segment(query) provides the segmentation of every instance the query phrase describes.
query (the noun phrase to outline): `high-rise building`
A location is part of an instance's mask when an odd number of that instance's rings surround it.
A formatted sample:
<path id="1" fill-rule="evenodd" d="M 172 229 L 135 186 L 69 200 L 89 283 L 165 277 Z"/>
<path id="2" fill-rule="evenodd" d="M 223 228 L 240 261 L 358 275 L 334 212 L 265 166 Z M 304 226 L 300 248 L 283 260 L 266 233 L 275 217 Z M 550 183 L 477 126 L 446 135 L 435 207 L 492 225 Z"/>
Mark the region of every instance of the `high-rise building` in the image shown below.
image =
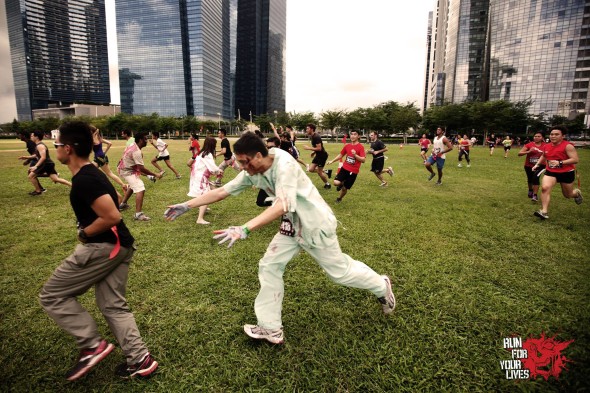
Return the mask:
<path id="1" fill-rule="evenodd" d="M 116 1 L 121 106 L 124 113 L 146 114 L 157 113 L 163 116 L 175 116 L 192 115 L 210 119 L 231 118 L 230 41 L 230 0 L 163 0 L 155 2 L 147 2 L 140 0 Z"/>
<path id="2" fill-rule="evenodd" d="M 426 66 L 424 84 L 424 93 L 422 103 L 422 113 L 427 108 L 428 104 L 428 91 L 430 72 L 431 62 L 431 58 L 432 50 L 431 52 L 432 38 L 433 11 L 430 11 L 428 17 L 427 33 L 426 42 Z"/>
<path id="3" fill-rule="evenodd" d="M 589 108 L 588 92 L 590 77 L 590 6 L 583 0 L 524 0 L 520 1 L 506 0 L 459 1 L 438 0 L 434 18 L 427 90 L 427 105 L 440 105 L 446 102 L 457 103 L 476 100 L 487 100 L 532 101 L 531 113 L 571 117 L 581 113 L 587 113 Z"/>
<path id="4" fill-rule="evenodd" d="M 106 21 L 104 0 L 79 0 L 75 1 L 61 0 L 44 1 L 34 0 L 5 0 L 18 120 L 32 120 L 32 110 L 79 103 L 110 104 L 110 97 Z"/>
<path id="5" fill-rule="evenodd" d="M 286 61 L 286 0 L 238 0 L 237 46 L 237 61 L 235 83 L 235 114 L 245 118 L 252 115 L 285 111 Z"/>

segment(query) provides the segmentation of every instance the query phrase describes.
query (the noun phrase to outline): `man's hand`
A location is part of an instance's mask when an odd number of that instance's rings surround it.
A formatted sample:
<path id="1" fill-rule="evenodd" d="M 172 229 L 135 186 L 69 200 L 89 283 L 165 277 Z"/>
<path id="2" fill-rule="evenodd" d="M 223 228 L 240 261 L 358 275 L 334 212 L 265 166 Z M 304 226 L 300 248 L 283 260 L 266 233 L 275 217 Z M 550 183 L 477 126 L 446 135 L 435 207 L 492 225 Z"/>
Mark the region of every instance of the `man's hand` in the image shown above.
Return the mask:
<path id="1" fill-rule="evenodd" d="M 213 234 L 217 234 L 212 239 L 221 239 L 218 244 L 222 244 L 229 241 L 227 248 L 232 247 L 234 243 L 238 240 L 242 239 L 246 239 L 248 235 L 245 228 L 242 226 L 232 226 L 228 228 L 223 230 L 215 230 Z"/>
<path id="2" fill-rule="evenodd" d="M 188 205 L 189 204 L 185 202 L 185 203 L 168 206 L 168 207 L 164 213 L 164 216 L 167 221 L 172 221 L 174 220 L 181 215 L 185 213 L 190 209 Z"/>

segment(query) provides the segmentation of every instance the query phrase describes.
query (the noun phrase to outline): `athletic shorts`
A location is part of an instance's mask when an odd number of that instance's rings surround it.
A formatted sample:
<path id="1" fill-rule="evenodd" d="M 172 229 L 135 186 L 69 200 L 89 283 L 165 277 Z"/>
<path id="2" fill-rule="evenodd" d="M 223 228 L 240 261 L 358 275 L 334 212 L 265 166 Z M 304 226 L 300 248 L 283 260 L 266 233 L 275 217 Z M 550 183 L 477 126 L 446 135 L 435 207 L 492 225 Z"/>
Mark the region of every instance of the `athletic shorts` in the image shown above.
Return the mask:
<path id="1" fill-rule="evenodd" d="M 349 171 L 343 168 L 342 167 L 336 176 L 335 179 L 341 182 L 343 187 L 349 190 L 350 190 L 355 182 L 357 175 L 356 173 L 352 173 Z"/>
<path id="2" fill-rule="evenodd" d="M 525 171 L 527 176 L 527 180 L 528 184 L 535 185 L 540 185 L 540 176 L 537 176 L 538 172 L 533 171 L 531 166 L 524 166 Z M 544 165 L 543 167 L 540 167 L 540 169 L 544 169 Z"/>
<path id="3" fill-rule="evenodd" d="M 131 175 L 127 176 L 123 176 L 124 179 L 129 185 L 135 194 L 143 191 L 145 191 L 145 186 L 143 182 L 139 176 L 134 175 Z"/>
<path id="4" fill-rule="evenodd" d="M 171 158 L 170 157 L 169 155 L 165 156 L 157 156 L 156 159 L 158 161 L 163 161 L 161 160 L 167 161 Z"/>
<path id="5" fill-rule="evenodd" d="M 38 167 L 33 171 L 36 175 L 40 177 L 45 175 L 46 176 L 54 174 L 57 174 L 54 163 L 46 163 Z"/>
<path id="6" fill-rule="evenodd" d="M 382 155 L 381 157 L 373 159 L 371 165 L 371 172 L 378 173 L 382 172 L 382 171 L 384 167 L 384 158 Z"/>
<path id="7" fill-rule="evenodd" d="M 420 152 L 427 152 L 428 150 L 428 148 L 421 147 L 423 148 L 419 149 L 422 151 Z"/>
<path id="8" fill-rule="evenodd" d="M 546 169 L 545 176 L 551 176 L 556 178 L 558 184 L 559 183 L 570 184 L 574 182 L 575 178 L 575 171 L 570 171 L 562 173 L 552 172 Z"/>
<path id="9" fill-rule="evenodd" d="M 495 146 L 495 144 L 494 143 L 490 143 L 489 146 L 489 148 L 494 148 Z"/>
<path id="10" fill-rule="evenodd" d="M 102 157 L 102 161 L 98 158 L 100 157 L 95 156 L 94 161 L 98 166 L 99 168 L 109 163 L 108 156 L 107 157 L 106 155 Z"/>
<path id="11" fill-rule="evenodd" d="M 504 149 L 504 151 L 508 151 L 512 149 L 511 148 L 510 146 L 505 146 Z"/>
<path id="12" fill-rule="evenodd" d="M 427 163 L 431 164 L 432 166 L 435 162 L 438 169 L 443 169 L 445 163 L 445 159 L 443 159 L 439 157 L 435 160 L 431 155 L 429 158 L 428 156 Z"/>
<path id="13" fill-rule="evenodd" d="M 325 152 L 316 152 L 316 153 L 312 161 L 312 164 L 315 164 L 316 166 L 321 168 L 324 167 L 326 162 L 328 158 L 328 154 Z"/>

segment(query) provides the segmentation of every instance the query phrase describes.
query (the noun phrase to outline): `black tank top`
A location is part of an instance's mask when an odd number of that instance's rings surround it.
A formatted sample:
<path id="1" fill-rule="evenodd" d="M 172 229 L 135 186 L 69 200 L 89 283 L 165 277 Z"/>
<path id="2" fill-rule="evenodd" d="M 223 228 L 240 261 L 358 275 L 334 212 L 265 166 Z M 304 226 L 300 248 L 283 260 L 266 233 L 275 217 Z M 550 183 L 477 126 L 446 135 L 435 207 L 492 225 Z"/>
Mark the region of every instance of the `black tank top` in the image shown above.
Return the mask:
<path id="1" fill-rule="evenodd" d="M 45 146 L 46 150 L 46 158 L 44 162 L 41 164 L 44 165 L 49 163 L 53 163 L 53 162 L 50 158 L 49 150 L 45 144 L 41 142 L 36 145 L 41 145 Z M 36 155 L 38 159 L 38 161 L 41 157 L 39 152 L 37 148 L 35 151 L 35 155 Z"/>

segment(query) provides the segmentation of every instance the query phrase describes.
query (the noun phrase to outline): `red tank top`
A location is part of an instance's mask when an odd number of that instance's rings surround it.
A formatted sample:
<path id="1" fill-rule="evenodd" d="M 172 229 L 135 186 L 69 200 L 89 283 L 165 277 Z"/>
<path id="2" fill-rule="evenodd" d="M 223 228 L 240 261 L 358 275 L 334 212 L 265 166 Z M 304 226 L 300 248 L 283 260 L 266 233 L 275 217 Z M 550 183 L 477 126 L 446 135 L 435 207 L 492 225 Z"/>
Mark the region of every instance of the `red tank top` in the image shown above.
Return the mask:
<path id="1" fill-rule="evenodd" d="M 572 143 L 565 141 L 561 141 L 558 145 L 554 145 L 551 143 L 546 144 L 543 148 L 546 161 L 546 166 L 548 171 L 556 173 L 563 173 L 575 170 L 575 165 L 571 164 L 565 164 L 560 167 L 553 167 L 547 162 L 552 160 L 557 161 L 563 161 L 569 158 L 565 150 L 567 145 Z"/>

